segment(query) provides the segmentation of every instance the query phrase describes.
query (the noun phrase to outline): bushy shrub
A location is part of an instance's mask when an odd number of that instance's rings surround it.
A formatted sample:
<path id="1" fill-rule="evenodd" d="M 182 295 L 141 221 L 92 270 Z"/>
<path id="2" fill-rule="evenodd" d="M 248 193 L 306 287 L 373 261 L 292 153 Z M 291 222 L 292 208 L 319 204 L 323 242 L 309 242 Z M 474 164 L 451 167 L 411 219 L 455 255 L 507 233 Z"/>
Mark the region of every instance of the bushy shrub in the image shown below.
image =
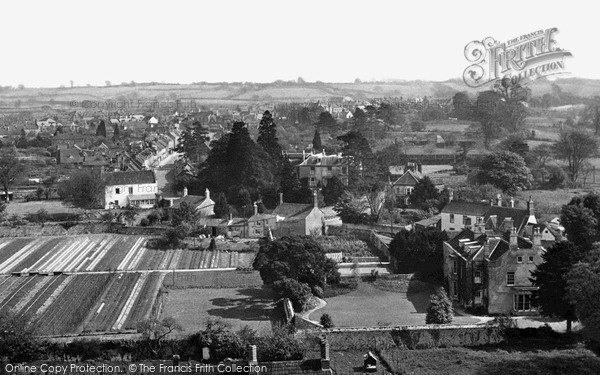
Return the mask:
<path id="1" fill-rule="evenodd" d="M 295 311 L 303 311 L 309 299 L 312 295 L 310 287 L 306 283 L 302 283 L 296 280 L 288 278 L 284 278 L 273 283 L 273 290 L 276 295 L 276 299 L 285 298 L 289 298 L 293 306 Z"/>
<path id="2" fill-rule="evenodd" d="M 147 218 L 142 218 L 140 221 L 140 226 L 144 227 L 148 226 L 150 222 L 149 221 Z"/>
<path id="3" fill-rule="evenodd" d="M 150 225 L 153 225 L 159 223 L 161 220 L 161 215 L 156 211 L 152 211 L 147 217 L 147 219 Z"/>
<path id="4" fill-rule="evenodd" d="M 334 326 L 333 320 L 329 314 L 323 314 L 320 319 L 320 322 L 324 329 L 325 328 L 333 328 Z"/>
<path id="5" fill-rule="evenodd" d="M 430 304 L 427 310 L 426 317 L 426 324 L 444 324 L 451 323 L 453 318 L 453 311 L 452 304 L 448 297 L 443 289 L 439 293 L 430 296 Z"/>

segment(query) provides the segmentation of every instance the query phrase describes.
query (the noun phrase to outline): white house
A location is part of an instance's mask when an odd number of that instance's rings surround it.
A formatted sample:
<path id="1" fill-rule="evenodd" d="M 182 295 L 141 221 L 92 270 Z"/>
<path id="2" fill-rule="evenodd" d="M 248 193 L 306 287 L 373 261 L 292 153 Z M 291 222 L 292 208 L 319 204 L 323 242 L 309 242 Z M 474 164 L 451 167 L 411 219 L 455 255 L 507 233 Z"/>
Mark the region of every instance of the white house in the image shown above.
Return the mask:
<path id="1" fill-rule="evenodd" d="M 152 208 L 157 202 L 157 195 L 158 189 L 154 171 L 129 171 L 109 173 L 102 175 L 105 182 L 105 209 L 123 207 L 130 205 L 142 208 Z"/>

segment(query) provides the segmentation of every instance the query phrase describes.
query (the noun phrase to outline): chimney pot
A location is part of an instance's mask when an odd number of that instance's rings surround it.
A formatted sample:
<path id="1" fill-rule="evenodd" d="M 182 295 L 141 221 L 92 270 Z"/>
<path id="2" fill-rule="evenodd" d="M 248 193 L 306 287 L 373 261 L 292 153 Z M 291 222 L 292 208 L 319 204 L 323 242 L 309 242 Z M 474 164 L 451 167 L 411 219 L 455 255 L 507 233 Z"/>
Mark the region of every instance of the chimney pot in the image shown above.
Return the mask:
<path id="1" fill-rule="evenodd" d="M 502 199 L 500 194 L 498 194 L 497 197 L 497 204 L 500 208 L 502 205 Z"/>
<path id="2" fill-rule="evenodd" d="M 188 191 L 187 187 L 184 187 L 183 190 L 183 197 L 184 197 L 188 195 Z"/>
<path id="3" fill-rule="evenodd" d="M 254 210 L 254 215 L 257 215 L 258 213 L 258 209 L 257 202 L 254 202 L 253 206 Z"/>
<path id="4" fill-rule="evenodd" d="M 251 345 L 249 346 L 250 352 L 249 364 L 254 365 L 255 365 L 258 363 L 257 358 L 257 346 L 255 345 Z"/>
<path id="5" fill-rule="evenodd" d="M 279 194 L 279 204 L 282 205 L 283 203 L 283 194 L 281 191 Z"/>
<path id="6" fill-rule="evenodd" d="M 515 208 L 514 207 L 515 202 L 513 198 L 511 196 L 510 203 L 511 208 Z"/>
<path id="7" fill-rule="evenodd" d="M 206 188 L 205 191 L 205 197 L 207 200 L 210 199 L 210 192 L 208 188 Z"/>
<path id="8" fill-rule="evenodd" d="M 318 208 L 318 195 L 316 189 L 313 193 L 313 202 L 314 208 Z"/>

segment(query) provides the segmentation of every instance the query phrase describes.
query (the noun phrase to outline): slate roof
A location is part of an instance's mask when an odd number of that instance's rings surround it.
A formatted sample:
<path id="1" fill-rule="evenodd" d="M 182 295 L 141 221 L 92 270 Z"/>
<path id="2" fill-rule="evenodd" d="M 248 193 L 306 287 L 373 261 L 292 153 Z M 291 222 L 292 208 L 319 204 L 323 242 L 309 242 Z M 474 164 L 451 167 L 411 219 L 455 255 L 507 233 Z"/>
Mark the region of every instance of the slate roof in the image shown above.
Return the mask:
<path id="1" fill-rule="evenodd" d="M 497 223 L 498 227 L 503 222 L 505 218 L 512 218 L 514 225 L 519 233 L 526 224 L 529 217 L 529 213 L 527 209 L 506 207 L 494 206 L 487 206 L 487 211 L 484 216 L 486 222 L 489 218 L 489 217 L 496 214 L 498 218 Z"/>
<path id="2" fill-rule="evenodd" d="M 107 186 L 121 185 L 138 184 L 148 184 L 155 183 L 156 181 L 153 171 L 123 171 L 125 172 L 120 172 L 106 173 L 103 177 Z"/>
<path id="3" fill-rule="evenodd" d="M 276 207 L 272 214 L 278 216 L 284 217 L 286 221 L 287 220 L 303 219 L 311 212 L 314 206 L 313 204 L 308 204 L 286 203 L 282 203 Z"/>
<path id="4" fill-rule="evenodd" d="M 408 170 L 399 178 L 393 183 L 393 185 L 398 186 L 415 186 L 416 184 L 420 179 L 415 173 L 410 170 Z"/>
<path id="5" fill-rule="evenodd" d="M 450 213 L 466 215 L 473 216 L 482 216 L 490 209 L 489 205 L 483 203 L 479 203 L 456 201 L 452 201 L 445 205 L 441 212 L 444 213 Z"/>
<path id="6" fill-rule="evenodd" d="M 302 166 L 331 166 L 340 165 L 344 164 L 344 158 L 337 155 L 329 155 L 329 156 L 321 154 L 317 154 L 310 156 L 299 165 Z"/>
<path id="7" fill-rule="evenodd" d="M 194 207 L 196 207 L 200 204 L 205 200 L 205 196 L 191 195 L 187 195 L 174 202 L 174 204 L 170 207 L 176 209 L 180 207 L 182 203 L 186 203 Z"/>

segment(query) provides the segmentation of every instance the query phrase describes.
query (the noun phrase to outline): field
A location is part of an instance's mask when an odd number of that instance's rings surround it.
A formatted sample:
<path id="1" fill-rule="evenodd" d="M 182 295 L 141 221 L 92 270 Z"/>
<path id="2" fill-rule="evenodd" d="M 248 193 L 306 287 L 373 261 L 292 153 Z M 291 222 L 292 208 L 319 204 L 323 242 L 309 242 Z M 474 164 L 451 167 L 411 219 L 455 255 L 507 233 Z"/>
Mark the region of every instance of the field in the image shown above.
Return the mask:
<path id="1" fill-rule="evenodd" d="M 421 350 L 402 350 L 384 351 L 381 356 L 390 366 L 394 373 L 421 375 L 437 374 L 470 375 L 491 375 L 510 374 L 521 375 L 572 374 L 600 374 L 600 359 L 591 351 L 581 347 L 569 348 L 541 348 L 538 342 L 527 346 L 503 345 L 497 347 L 475 348 L 448 348 Z M 334 354 L 332 360 L 335 364 L 338 354 Z"/>
<path id="2" fill-rule="evenodd" d="M 49 214 L 66 213 L 84 213 L 84 210 L 83 210 L 65 205 L 62 201 L 32 201 L 30 202 L 12 202 L 6 205 L 5 213 L 9 216 L 14 215 L 23 216 L 35 213 L 42 209 L 46 210 Z"/>
<path id="3" fill-rule="evenodd" d="M 241 253 L 236 251 L 206 250 L 199 251 L 189 250 L 157 250 L 145 248 L 147 238 L 142 236 L 131 236 L 108 234 L 101 235 L 86 235 L 63 237 L 11 238 L 0 238 L 0 274 L 9 274 L 15 272 L 44 273 L 59 272 L 124 271 L 147 270 L 193 269 L 222 268 L 235 268 L 239 266 L 248 266 L 253 262 L 254 253 Z"/>
<path id="4" fill-rule="evenodd" d="M 84 332 L 116 332 L 128 329 L 135 329 L 136 322 L 149 318 L 165 273 L 137 273 L 115 274 L 104 273 L 91 275 L 10 277 L 0 278 L 0 312 L 11 312 L 26 322 L 37 335 L 53 335 L 76 334 Z"/>
<path id="5" fill-rule="evenodd" d="M 434 293 L 434 287 L 430 285 L 420 285 L 416 288 L 409 286 L 406 293 L 378 289 L 372 283 L 359 283 L 358 288 L 350 293 L 326 299 L 327 305 L 323 308 L 317 310 L 310 314 L 309 318 L 314 321 L 319 321 L 322 314 L 329 314 L 337 327 L 363 327 L 399 325 L 421 325 L 425 323 L 425 314 L 429 301 L 429 296 Z M 475 318 L 456 316 L 454 322 L 460 324 L 470 324 L 478 322 Z"/>
<path id="6" fill-rule="evenodd" d="M 168 317 L 174 317 L 184 328 L 184 333 L 193 333 L 204 328 L 208 318 L 219 318 L 231 324 L 234 329 L 241 328 L 246 325 L 260 332 L 265 332 L 271 329 L 271 316 L 273 309 L 273 295 L 269 289 L 249 288 L 224 288 L 212 289 L 185 289 L 169 290 L 165 297 L 161 318 Z"/>

